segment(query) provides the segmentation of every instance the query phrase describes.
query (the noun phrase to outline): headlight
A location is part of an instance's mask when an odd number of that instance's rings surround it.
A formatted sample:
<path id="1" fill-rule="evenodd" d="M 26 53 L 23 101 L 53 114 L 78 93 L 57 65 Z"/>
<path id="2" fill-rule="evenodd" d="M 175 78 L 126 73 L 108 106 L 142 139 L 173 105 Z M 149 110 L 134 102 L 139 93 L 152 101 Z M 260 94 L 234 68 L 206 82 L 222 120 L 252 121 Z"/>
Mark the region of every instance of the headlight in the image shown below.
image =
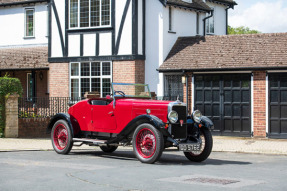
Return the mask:
<path id="1" fill-rule="evenodd" d="M 168 117 L 169 121 L 172 123 L 176 123 L 178 120 L 178 113 L 177 112 L 172 110 L 172 111 L 169 112 Z"/>
<path id="2" fill-rule="evenodd" d="M 193 116 L 193 120 L 197 123 L 200 123 L 201 121 L 202 114 L 201 113 L 199 110 L 195 110 L 192 115 Z"/>

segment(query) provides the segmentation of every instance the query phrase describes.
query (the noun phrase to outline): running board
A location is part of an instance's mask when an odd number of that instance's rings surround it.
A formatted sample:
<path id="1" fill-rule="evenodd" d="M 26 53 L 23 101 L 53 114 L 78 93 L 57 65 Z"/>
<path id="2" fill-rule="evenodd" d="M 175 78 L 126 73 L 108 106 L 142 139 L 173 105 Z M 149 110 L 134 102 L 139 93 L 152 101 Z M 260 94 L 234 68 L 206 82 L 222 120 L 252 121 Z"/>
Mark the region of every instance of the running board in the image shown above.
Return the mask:
<path id="1" fill-rule="evenodd" d="M 105 140 L 92 139 L 78 138 L 73 138 L 73 142 L 81 142 L 87 144 L 87 143 L 90 144 L 98 146 L 103 145 L 107 145 L 106 143 L 108 142 Z"/>

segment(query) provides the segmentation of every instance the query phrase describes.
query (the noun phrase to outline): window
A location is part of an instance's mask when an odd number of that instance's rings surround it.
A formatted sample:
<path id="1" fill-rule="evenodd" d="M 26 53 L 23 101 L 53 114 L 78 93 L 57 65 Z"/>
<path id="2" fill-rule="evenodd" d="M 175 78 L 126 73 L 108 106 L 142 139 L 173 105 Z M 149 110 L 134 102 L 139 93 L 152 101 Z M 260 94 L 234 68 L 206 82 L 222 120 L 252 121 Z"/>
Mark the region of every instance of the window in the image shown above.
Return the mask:
<path id="1" fill-rule="evenodd" d="M 169 31 L 172 31 L 172 9 L 173 8 L 169 7 Z"/>
<path id="2" fill-rule="evenodd" d="M 199 35 L 199 20 L 200 16 L 198 12 L 197 11 L 196 18 L 196 34 Z"/>
<path id="3" fill-rule="evenodd" d="M 214 14 L 213 17 L 210 18 L 206 20 L 206 33 L 209 34 L 214 34 Z M 210 14 L 206 15 L 209 16 L 210 16 Z"/>
<path id="4" fill-rule="evenodd" d="M 71 63 L 70 66 L 70 95 L 73 99 L 74 98 L 84 97 L 85 92 L 96 92 L 100 93 L 101 97 L 105 97 L 106 95 L 111 94 L 110 86 L 112 79 L 112 66 L 111 62 L 83 62 L 81 63 Z"/>
<path id="5" fill-rule="evenodd" d="M 164 99 L 169 100 L 173 100 L 177 99 L 178 95 L 180 100 L 183 100 L 183 87 L 182 80 L 181 82 L 182 76 L 180 75 L 165 75 L 164 92 Z"/>
<path id="6" fill-rule="evenodd" d="M 29 101 L 33 96 L 33 83 L 32 74 L 31 73 L 27 73 L 27 97 Z"/>
<path id="7" fill-rule="evenodd" d="M 111 22 L 111 5 L 110 0 L 70 0 L 70 28 L 86 28 L 95 27 L 110 26 Z"/>
<path id="8" fill-rule="evenodd" d="M 25 37 L 34 37 L 34 9 L 25 9 Z"/>

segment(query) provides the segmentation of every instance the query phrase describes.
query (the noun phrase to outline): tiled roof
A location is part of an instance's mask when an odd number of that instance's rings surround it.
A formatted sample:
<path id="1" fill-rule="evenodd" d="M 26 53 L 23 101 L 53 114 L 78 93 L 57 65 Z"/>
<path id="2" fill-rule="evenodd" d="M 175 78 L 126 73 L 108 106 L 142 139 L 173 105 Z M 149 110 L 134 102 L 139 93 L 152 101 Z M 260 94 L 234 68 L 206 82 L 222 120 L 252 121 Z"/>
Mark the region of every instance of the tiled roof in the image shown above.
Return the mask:
<path id="1" fill-rule="evenodd" d="M 192 3 L 188 3 L 181 0 L 167 0 L 167 5 L 171 5 L 183 7 L 194 9 L 206 11 L 211 11 L 212 9 L 201 0 L 197 0 Z"/>
<path id="2" fill-rule="evenodd" d="M 35 47 L 15 48 L 1 48 L 0 51 L 0 70 L 3 69 L 7 70 L 8 69 L 20 69 L 47 68 L 49 67 L 48 58 L 48 47 L 46 46 L 44 47 Z"/>
<path id="3" fill-rule="evenodd" d="M 259 34 L 237 35 L 214 36 L 196 37 L 179 37 L 163 64 L 160 66 L 159 71 L 176 71 L 182 69 L 191 70 L 209 70 L 240 69 L 273 68 L 287 67 L 287 33 L 274 33 L 270 34 Z"/>
<path id="4" fill-rule="evenodd" d="M 224 3 L 228 4 L 237 5 L 237 3 L 235 1 L 231 0 L 207 0 L 209 1 L 213 2 L 212 1 Z"/>
<path id="5" fill-rule="evenodd" d="M 50 0 L 0 0 L 0 6 L 7 6 L 14 5 L 23 4 L 32 3 L 43 2 L 47 2 Z"/>

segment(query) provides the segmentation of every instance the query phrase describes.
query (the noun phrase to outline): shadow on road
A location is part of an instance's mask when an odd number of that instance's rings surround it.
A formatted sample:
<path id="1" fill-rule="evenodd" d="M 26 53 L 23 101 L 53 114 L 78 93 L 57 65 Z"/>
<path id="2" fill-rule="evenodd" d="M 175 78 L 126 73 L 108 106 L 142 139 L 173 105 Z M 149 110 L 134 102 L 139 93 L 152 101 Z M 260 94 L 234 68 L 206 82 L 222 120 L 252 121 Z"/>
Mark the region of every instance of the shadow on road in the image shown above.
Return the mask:
<path id="1" fill-rule="evenodd" d="M 194 162 L 189 161 L 185 156 L 167 153 L 163 153 L 161 157 L 155 164 L 158 165 L 195 165 L 199 166 L 212 165 L 249 165 L 253 163 L 249 162 L 231 160 L 217 159 L 209 158 L 206 160 L 200 163 Z M 70 155 L 84 155 L 100 157 L 110 159 L 121 160 L 138 161 L 133 152 L 131 151 L 116 151 L 112 153 L 107 153 L 100 151 L 79 151 L 75 152 L 71 152 Z"/>

